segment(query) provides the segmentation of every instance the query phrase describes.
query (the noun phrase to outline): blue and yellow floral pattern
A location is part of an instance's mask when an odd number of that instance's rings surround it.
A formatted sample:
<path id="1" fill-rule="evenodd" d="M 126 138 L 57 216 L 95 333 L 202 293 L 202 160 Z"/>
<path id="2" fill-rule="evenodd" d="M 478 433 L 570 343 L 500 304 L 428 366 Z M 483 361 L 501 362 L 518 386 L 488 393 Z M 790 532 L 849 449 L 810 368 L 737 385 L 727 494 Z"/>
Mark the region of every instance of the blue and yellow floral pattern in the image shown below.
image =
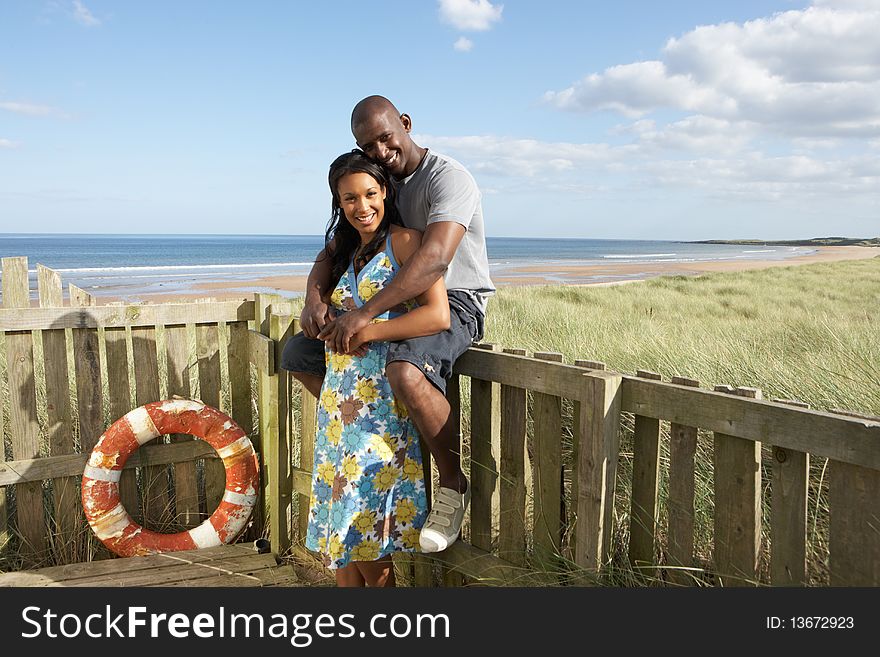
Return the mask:
<path id="1" fill-rule="evenodd" d="M 308 549 L 320 553 L 326 566 L 333 569 L 344 567 L 354 561 L 372 561 L 396 551 L 418 551 L 419 533 L 427 514 L 427 503 L 418 433 L 402 405 L 395 400 L 385 375 L 388 342 L 372 342 L 363 356 L 350 356 L 325 350 L 327 370 L 318 403 L 317 428 L 308 528 L 305 544 Z M 331 296 L 331 304 L 337 314 L 361 305 L 385 286 L 399 270 L 390 245 L 390 234 L 385 246 L 356 276 L 352 265 L 342 276 Z M 372 321 L 385 321 L 412 308 L 415 304 L 408 304 L 378 317 Z"/>

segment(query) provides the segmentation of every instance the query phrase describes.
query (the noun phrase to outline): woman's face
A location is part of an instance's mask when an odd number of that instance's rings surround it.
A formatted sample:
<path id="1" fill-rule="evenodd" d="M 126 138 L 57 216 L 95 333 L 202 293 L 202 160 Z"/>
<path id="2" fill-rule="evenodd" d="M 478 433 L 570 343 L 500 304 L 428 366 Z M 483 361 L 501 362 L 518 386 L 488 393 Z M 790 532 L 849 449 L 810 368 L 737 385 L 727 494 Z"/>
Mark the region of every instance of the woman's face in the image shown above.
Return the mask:
<path id="1" fill-rule="evenodd" d="M 363 245 L 370 241 L 381 224 L 384 217 L 384 201 L 386 197 L 386 189 L 369 174 L 360 172 L 347 174 L 338 180 L 337 189 L 340 205 L 348 222 L 359 232 Z"/>

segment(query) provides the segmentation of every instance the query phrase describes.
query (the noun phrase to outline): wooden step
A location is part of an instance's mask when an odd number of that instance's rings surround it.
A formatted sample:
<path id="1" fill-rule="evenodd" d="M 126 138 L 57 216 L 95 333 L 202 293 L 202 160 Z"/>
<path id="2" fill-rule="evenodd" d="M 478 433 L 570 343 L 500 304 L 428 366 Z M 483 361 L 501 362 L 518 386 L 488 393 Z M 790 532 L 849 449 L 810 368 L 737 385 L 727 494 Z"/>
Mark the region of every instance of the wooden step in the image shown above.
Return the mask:
<path id="1" fill-rule="evenodd" d="M 251 544 L 247 543 L 189 551 L 175 552 L 139 557 L 121 558 L 0 574 L 0 587 L 47 587 L 52 586 L 79 587 L 88 586 L 109 587 L 132 586 L 298 586 L 298 581 L 292 565 L 279 565 L 274 553 L 260 554 L 253 550 Z"/>

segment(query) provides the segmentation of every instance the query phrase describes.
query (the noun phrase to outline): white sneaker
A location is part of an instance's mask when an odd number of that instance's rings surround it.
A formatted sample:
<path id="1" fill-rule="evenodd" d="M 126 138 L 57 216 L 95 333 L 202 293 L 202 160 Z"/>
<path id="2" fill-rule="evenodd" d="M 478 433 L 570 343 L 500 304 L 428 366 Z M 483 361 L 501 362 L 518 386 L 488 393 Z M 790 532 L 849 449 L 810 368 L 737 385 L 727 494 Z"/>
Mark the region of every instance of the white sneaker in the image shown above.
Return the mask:
<path id="1" fill-rule="evenodd" d="M 470 501 L 470 486 L 463 494 L 449 488 L 440 487 L 433 504 L 432 509 L 421 531 L 419 541 L 422 552 L 427 553 L 439 552 L 446 549 L 456 541 L 460 532 L 465 511 Z"/>

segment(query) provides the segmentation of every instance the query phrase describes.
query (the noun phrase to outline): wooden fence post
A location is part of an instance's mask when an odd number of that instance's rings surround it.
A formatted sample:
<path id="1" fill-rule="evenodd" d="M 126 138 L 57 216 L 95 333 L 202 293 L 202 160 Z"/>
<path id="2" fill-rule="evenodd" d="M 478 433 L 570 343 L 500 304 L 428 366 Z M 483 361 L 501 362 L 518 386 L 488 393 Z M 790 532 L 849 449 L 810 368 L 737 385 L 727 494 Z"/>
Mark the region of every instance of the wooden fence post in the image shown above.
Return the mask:
<path id="1" fill-rule="evenodd" d="M 266 452 L 267 506 L 269 533 L 274 550 L 278 555 L 288 551 L 291 545 L 289 518 L 292 495 L 291 465 L 289 436 L 290 400 L 290 374 L 280 369 L 281 349 L 292 332 L 292 319 L 290 315 L 282 315 L 270 314 L 270 334 L 275 346 L 277 388 L 274 395 L 277 406 L 277 429 L 269 434 L 263 448 Z"/>
<path id="2" fill-rule="evenodd" d="M 519 566 L 526 565 L 526 503 L 527 493 L 525 475 L 527 466 L 526 461 L 526 439 L 527 393 L 525 389 L 507 385 L 501 385 L 501 434 L 500 499 L 498 550 L 499 557 Z M 504 353 L 526 356 L 526 349 L 504 349 Z"/>
<path id="3" fill-rule="evenodd" d="M 221 375 L 220 326 L 216 324 L 196 325 L 196 349 L 199 385 L 199 397 L 205 404 L 221 410 Z M 203 459 L 205 512 L 209 517 L 220 503 L 225 491 L 225 469 L 221 460 L 217 458 Z"/>
<path id="4" fill-rule="evenodd" d="M 670 423 L 670 450 L 668 508 L 668 533 L 667 560 L 671 568 L 666 571 L 669 582 L 681 585 L 693 583 L 695 578 L 686 570 L 693 567 L 695 512 L 694 504 L 695 494 L 695 457 L 698 433 L 697 428 L 675 423 Z M 679 376 L 673 376 L 671 382 L 675 385 L 699 387 L 699 381 Z"/>
<path id="5" fill-rule="evenodd" d="M 638 570 L 655 564 L 655 538 L 657 534 L 659 470 L 660 419 L 636 415 L 634 424 L 632 490 L 631 501 L 629 559 L 633 567 Z M 635 376 L 651 380 L 661 380 L 661 374 L 644 370 L 638 370 Z"/>
<path id="6" fill-rule="evenodd" d="M 575 443 L 573 480 L 576 484 L 577 496 L 575 500 L 576 523 L 573 539 L 573 562 L 584 570 L 582 581 L 587 582 L 599 571 L 606 558 L 605 546 L 610 542 L 610 537 L 618 454 L 622 375 L 616 372 L 594 371 L 583 374 L 584 391 Z"/>
<path id="7" fill-rule="evenodd" d="M 830 582 L 831 586 L 880 586 L 880 504 L 880 470 L 831 460 L 829 476 L 829 501 L 830 513 L 829 560 Z M 880 422 L 880 418 L 833 408 L 832 412 L 872 422 Z"/>
<path id="8" fill-rule="evenodd" d="M 722 586 L 755 586 L 758 582 L 758 563 L 761 535 L 761 443 L 715 432 L 714 437 L 714 473 L 715 485 L 714 552 L 715 571 Z M 739 388 L 734 390 L 727 386 L 715 386 L 715 392 L 726 392 L 755 399 L 761 399 L 761 391 L 753 388 Z"/>
<path id="9" fill-rule="evenodd" d="M 5 334 L 10 410 L 10 424 L 12 439 L 12 455 L 15 460 L 35 459 L 40 456 L 40 433 L 37 416 L 36 393 L 32 331 L 16 331 Z M 43 558 L 46 550 L 46 527 L 44 519 L 42 488 L 40 481 L 16 484 L 16 503 L 15 526 L 20 539 L 20 554 L 29 562 L 34 562 Z M 26 257 L 2 258 L 3 307 L 8 308 L 30 307 L 28 275 L 28 262 Z"/>
<path id="10" fill-rule="evenodd" d="M 166 359 L 167 393 L 169 397 L 178 396 L 185 398 L 192 398 L 192 391 L 189 375 L 190 367 L 189 324 L 164 325 Z M 196 461 L 173 463 L 174 483 L 174 521 L 183 527 L 190 528 L 200 525 L 199 506 L 199 492 L 197 486 Z M 194 440 L 192 436 L 185 434 L 171 434 L 170 443 L 188 442 Z"/>
<path id="11" fill-rule="evenodd" d="M 771 584 L 775 586 L 806 586 L 806 545 L 809 465 L 809 454 L 795 450 L 774 447 L 772 469 L 770 547 Z M 806 408 L 810 406 L 797 400 L 778 400 L 773 401 Z"/>
<path id="12" fill-rule="evenodd" d="M 283 301 L 283 297 L 277 294 L 255 293 L 255 318 L 254 323 L 255 331 L 268 339 L 267 348 L 271 350 L 268 356 L 270 362 L 263 363 L 261 358 L 257 368 L 257 396 L 259 445 L 257 449 L 262 467 L 261 478 L 261 502 L 259 506 L 264 527 L 264 534 L 270 520 L 270 511 L 267 507 L 270 502 L 269 495 L 269 470 L 275 467 L 273 461 L 277 456 L 278 426 L 278 387 L 275 366 L 276 359 L 270 335 L 269 305 Z M 278 537 L 271 536 L 273 547 Z"/>
<path id="13" fill-rule="evenodd" d="M 471 545 L 487 551 L 491 550 L 493 527 L 498 527 L 498 488 L 497 484 L 500 455 L 500 384 L 478 379 L 472 379 L 471 388 L 471 472 Z M 490 351 L 501 351 L 497 345 L 485 344 L 475 346 Z"/>
<path id="14" fill-rule="evenodd" d="M 450 422 L 452 426 L 452 430 L 458 437 L 458 444 L 461 445 L 462 441 L 461 418 L 461 406 L 460 375 L 453 374 L 447 384 L 447 399 L 450 405 Z M 448 587 L 458 587 L 462 586 L 464 582 L 464 578 L 461 572 L 450 568 L 443 563 L 441 566 L 441 578 L 443 586 Z M 426 480 L 426 486 L 430 486 L 431 482 Z"/>
<path id="15" fill-rule="evenodd" d="M 56 456 L 75 453 L 68 370 L 67 344 L 65 329 L 42 330 L 49 444 L 49 455 Z M 80 495 L 79 483 L 73 476 L 52 480 L 53 490 L 54 512 L 52 533 L 54 554 L 65 562 L 74 561 L 80 544 L 76 533 Z M 57 272 L 37 264 L 40 307 L 63 307 L 62 280 Z"/>
<path id="16" fill-rule="evenodd" d="M 533 399 L 534 435 L 533 442 L 533 465 L 534 499 L 533 514 L 534 558 L 540 567 L 550 570 L 557 570 L 562 552 L 561 540 L 562 536 L 561 510 L 562 500 L 562 399 L 557 396 L 534 392 Z M 563 354 L 556 352 L 535 352 L 534 358 L 554 362 L 563 362 Z"/>

